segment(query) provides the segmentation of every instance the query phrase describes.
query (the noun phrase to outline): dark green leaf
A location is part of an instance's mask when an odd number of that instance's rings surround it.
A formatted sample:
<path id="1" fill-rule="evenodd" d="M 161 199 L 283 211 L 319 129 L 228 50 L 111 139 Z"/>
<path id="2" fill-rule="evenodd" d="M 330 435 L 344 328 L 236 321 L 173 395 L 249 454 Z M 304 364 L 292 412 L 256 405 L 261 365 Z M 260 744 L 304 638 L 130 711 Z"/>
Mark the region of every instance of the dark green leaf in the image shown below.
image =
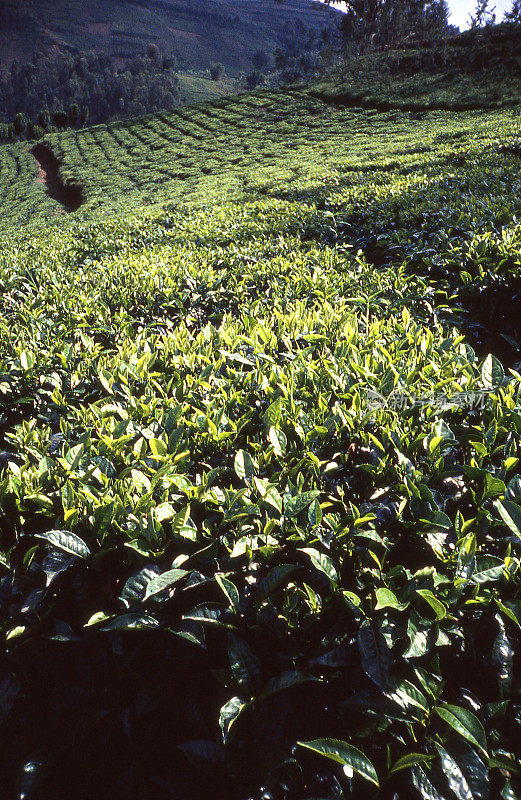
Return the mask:
<path id="1" fill-rule="evenodd" d="M 504 379 L 504 371 L 500 361 L 496 357 L 489 353 L 483 364 L 481 373 L 484 386 L 488 388 L 493 388 L 501 385 Z"/>
<path id="2" fill-rule="evenodd" d="M 428 603 L 433 610 L 435 614 L 437 619 L 441 619 L 446 616 L 447 610 L 444 604 L 440 601 L 428 590 L 419 589 L 415 591 Z"/>
<path id="3" fill-rule="evenodd" d="M 368 677 L 381 689 L 386 688 L 389 671 L 393 661 L 393 657 L 385 639 L 381 632 L 373 626 L 369 621 L 363 623 L 358 632 L 358 644 L 363 668 Z"/>
<path id="4" fill-rule="evenodd" d="M 35 534 L 37 538 L 45 539 L 59 549 L 84 559 L 90 555 L 90 551 L 88 547 L 81 538 L 69 531 L 65 530 L 52 530 L 47 532 Z"/>
<path id="5" fill-rule="evenodd" d="M 510 530 L 521 540 L 521 507 L 516 503 L 504 500 L 505 501 L 496 500 L 496 506 L 503 520 Z"/>
<path id="6" fill-rule="evenodd" d="M 212 771 L 220 767 L 224 767 L 225 763 L 226 751 L 222 745 L 209 740 L 196 740 L 177 746 L 185 755 L 191 763 L 198 767 Z"/>
<path id="7" fill-rule="evenodd" d="M 226 743 L 230 738 L 230 730 L 241 712 L 246 706 L 238 697 L 234 697 L 221 707 L 219 721 L 223 737 L 223 741 Z"/>
<path id="8" fill-rule="evenodd" d="M 231 606 L 235 611 L 239 611 L 240 603 L 240 599 L 238 591 L 234 583 L 222 575 L 215 573 L 215 579 L 229 601 Z"/>
<path id="9" fill-rule="evenodd" d="M 145 591 L 151 580 L 158 577 L 157 568 L 153 567 L 145 567 L 130 577 L 126 582 L 121 593 L 121 599 L 126 602 L 127 607 L 131 602 L 140 602 L 144 599 Z"/>
<path id="10" fill-rule="evenodd" d="M 312 681 L 317 681 L 318 679 L 313 676 L 307 675 L 297 671 L 287 671 L 269 680 L 263 690 L 261 697 L 267 697 L 273 694 L 287 689 L 299 684 Z"/>
<path id="11" fill-rule="evenodd" d="M 100 631 L 119 631 L 139 629 L 155 628 L 159 628 L 159 622 L 154 618 L 149 615 L 136 613 L 131 613 L 122 615 L 110 620 L 100 627 Z"/>
<path id="12" fill-rule="evenodd" d="M 261 579 L 257 585 L 257 596 L 260 602 L 268 597 L 272 594 L 272 593 L 286 582 L 287 578 L 297 570 L 298 566 L 290 564 L 281 564 L 274 567 Z"/>
<path id="13" fill-rule="evenodd" d="M 437 706 L 434 710 L 437 714 L 458 733 L 464 738 L 480 749 L 487 758 L 487 745 L 485 733 L 481 724 L 475 715 L 460 706 L 445 704 Z"/>
<path id="14" fill-rule="evenodd" d="M 432 760 L 432 756 L 420 753 L 416 753 L 409 753 L 397 759 L 393 765 L 390 771 L 391 774 L 399 771 L 403 769 L 407 769 L 415 765 L 423 763 L 427 763 Z"/>
<path id="15" fill-rule="evenodd" d="M 307 507 L 319 496 L 320 492 L 317 490 L 312 490 L 290 498 L 285 502 L 284 511 L 285 516 L 290 517 L 296 516 Z"/>
<path id="16" fill-rule="evenodd" d="M 416 765 L 412 767 L 411 773 L 413 784 L 418 791 L 422 800 L 447 800 L 436 788 L 431 782 L 420 765 Z"/>
<path id="17" fill-rule="evenodd" d="M 253 654 L 248 644 L 233 634 L 229 636 L 228 653 L 231 668 L 233 675 L 243 689 L 250 694 L 253 694 L 261 674 L 261 667 L 259 659 Z"/>

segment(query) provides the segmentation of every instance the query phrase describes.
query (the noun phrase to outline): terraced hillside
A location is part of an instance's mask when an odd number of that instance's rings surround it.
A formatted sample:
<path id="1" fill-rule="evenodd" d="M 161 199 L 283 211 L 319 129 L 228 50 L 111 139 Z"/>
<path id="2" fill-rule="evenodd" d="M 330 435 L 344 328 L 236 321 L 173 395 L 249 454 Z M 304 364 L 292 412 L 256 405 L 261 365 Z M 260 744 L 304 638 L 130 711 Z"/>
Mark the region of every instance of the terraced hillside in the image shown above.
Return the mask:
<path id="1" fill-rule="evenodd" d="M 73 214 L 46 194 L 28 145 L 1 149 L 0 248 L 0 782 L 4 797 L 40 800 L 155 797 L 159 800 L 374 800 L 513 800 L 521 795 L 518 761 L 521 732 L 521 223 L 519 109 L 418 113 L 329 106 L 302 93 L 259 92 L 162 116 L 49 136 L 41 143 L 62 187 L 81 184 L 85 200 Z"/>
<path id="2" fill-rule="evenodd" d="M 334 108 L 301 92 L 261 91 L 233 99 L 225 99 L 153 117 L 122 121 L 78 131 L 70 130 L 46 136 L 39 144 L 58 164 L 62 181 L 82 185 L 85 198 L 84 215 L 102 209 L 169 201 L 251 199 L 261 196 L 295 200 L 346 202 L 368 186 L 395 184 L 397 168 L 401 176 L 425 176 L 462 157 L 485 155 L 517 132 L 517 109 L 484 114 L 480 109 L 465 115 L 439 111 L 421 115 L 393 110 L 384 114 L 369 108 Z M 62 212 L 59 204 L 47 201 L 44 180 L 37 180 L 29 145 L 1 148 L 6 165 L 1 225 L 11 226 L 14 218 L 34 220 Z"/>
<path id="3" fill-rule="evenodd" d="M 8 145 L 3 145 L 0 149 L 0 213 L 5 213 L 3 224 L 9 227 L 18 224 L 24 224 L 42 215 L 52 214 L 54 206 L 44 191 L 43 181 L 39 180 L 37 165 L 28 148 Z"/>

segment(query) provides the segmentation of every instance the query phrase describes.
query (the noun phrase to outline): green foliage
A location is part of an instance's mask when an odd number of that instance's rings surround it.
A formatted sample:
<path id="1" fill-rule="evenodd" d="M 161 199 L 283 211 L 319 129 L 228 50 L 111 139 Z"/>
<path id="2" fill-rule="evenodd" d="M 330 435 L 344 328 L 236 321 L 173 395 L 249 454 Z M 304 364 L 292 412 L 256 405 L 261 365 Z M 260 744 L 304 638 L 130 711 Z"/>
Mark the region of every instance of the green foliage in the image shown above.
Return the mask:
<path id="1" fill-rule="evenodd" d="M 223 72 L 223 66 L 219 63 L 215 63 L 210 66 L 210 76 L 213 81 L 218 81 L 221 79 Z"/>
<path id="2" fill-rule="evenodd" d="M 413 37 L 417 40 L 431 39 L 438 40 L 445 38 L 449 29 L 448 21 L 449 9 L 446 0 L 363 0 L 346 0 L 345 8 L 346 12 L 340 20 L 339 28 L 346 48 L 361 53 L 375 46 L 394 46 Z"/>
<path id="3" fill-rule="evenodd" d="M 27 119 L 23 113 L 18 113 L 14 118 L 14 123 L 13 121 L 15 131 L 18 136 L 20 136 L 24 134 L 26 130 L 27 126 Z"/>
<path id="4" fill-rule="evenodd" d="M 0 352 L 0 633 L 0 724 L 7 746 L 0 756 L 0 772 L 6 795 L 39 784 L 37 797 L 140 796 L 234 798 L 507 798 L 519 796 L 521 501 L 520 333 L 514 311 L 520 302 L 521 180 L 516 146 L 519 116 L 508 111 L 416 114 L 330 108 L 305 94 L 265 91 L 168 115 L 45 135 L 65 175 L 85 186 L 87 200 L 74 215 L 53 217 L 53 203 L 31 212 L 46 197 L 22 145 L 0 147 L 2 214 Z"/>
<path id="5" fill-rule="evenodd" d="M 100 122 L 114 118 L 161 110 L 172 111 L 179 100 L 177 71 L 178 61 L 165 64 L 155 45 L 150 45 L 146 54 L 138 53 L 123 60 L 101 54 L 84 54 L 74 57 L 69 53 L 38 54 L 31 64 L 14 64 L 8 79 L 0 82 L 0 118 L 13 121 L 16 138 L 21 138 L 26 132 L 28 118 L 45 129 L 49 127 L 49 112 L 45 109 L 51 104 L 52 124 L 59 129 L 83 127 L 87 121 Z"/>
<path id="6" fill-rule="evenodd" d="M 521 41 L 518 24 L 502 24 L 468 31 L 440 42 L 435 38 L 430 41 L 412 40 L 390 49 L 369 51 L 362 56 L 346 55 L 343 62 L 335 64 L 322 78 L 316 90 L 319 96 L 329 101 L 347 105 L 361 105 L 382 110 L 394 108 L 403 110 L 420 111 L 435 109 L 448 109 L 458 111 L 483 108 L 498 108 L 518 105 L 521 92 L 519 69 L 521 61 Z"/>

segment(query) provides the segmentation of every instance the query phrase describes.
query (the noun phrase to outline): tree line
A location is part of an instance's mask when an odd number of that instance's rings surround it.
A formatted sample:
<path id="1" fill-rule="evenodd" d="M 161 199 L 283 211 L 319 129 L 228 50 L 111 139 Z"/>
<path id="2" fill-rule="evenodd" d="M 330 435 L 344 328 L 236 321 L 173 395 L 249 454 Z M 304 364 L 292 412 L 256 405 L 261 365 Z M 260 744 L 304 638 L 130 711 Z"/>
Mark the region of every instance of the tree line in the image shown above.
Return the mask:
<path id="1" fill-rule="evenodd" d="M 343 36 L 352 51 L 361 53 L 370 46 L 378 48 L 398 46 L 411 39 L 422 41 L 429 39 L 436 39 L 450 32 L 449 19 L 449 8 L 446 0 L 346 0 L 346 12 L 341 23 Z"/>
<path id="2" fill-rule="evenodd" d="M 473 12 L 469 17 L 469 26 L 474 29 L 495 24 L 497 20 L 496 11 L 490 0 L 476 0 L 476 4 Z M 521 23 L 521 0 L 513 0 L 511 8 L 504 13 L 503 20 L 505 22 Z"/>
<path id="3" fill-rule="evenodd" d="M 344 0 L 345 12 L 340 23 L 341 35 L 346 49 L 352 53 L 362 53 L 370 47 L 378 49 L 389 47 L 398 47 L 408 41 L 421 42 L 439 40 L 459 30 L 449 23 L 450 12 L 447 0 Z M 497 17 L 491 0 L 476 0 L 474 11 L 470 14 L 468 22 L 470 28 L 478 28 L 497 23 Z M 504 13 L 503 21 L 521 23 L 521 0 L 513 0 L 511 8 Z"/>
<path id="4" fill-rule="evenodd" d="M 55 54 L 37 55 L 30 64 L 14 63 L 7 78 L 0 82 L 0 142 L 20 138 L 37 139 L 47 130 L 96 124 L 121 116 L 136 116 L 161 110 L 172 110 L 179 102 L 178 62 L 176 57 L 162 55 L 156 45 L 151 45 L 142 53 L 136 54 L 122 65 L 120 60 L 104 54 L 87 53 L 75 56 L 66 51 Z"/>

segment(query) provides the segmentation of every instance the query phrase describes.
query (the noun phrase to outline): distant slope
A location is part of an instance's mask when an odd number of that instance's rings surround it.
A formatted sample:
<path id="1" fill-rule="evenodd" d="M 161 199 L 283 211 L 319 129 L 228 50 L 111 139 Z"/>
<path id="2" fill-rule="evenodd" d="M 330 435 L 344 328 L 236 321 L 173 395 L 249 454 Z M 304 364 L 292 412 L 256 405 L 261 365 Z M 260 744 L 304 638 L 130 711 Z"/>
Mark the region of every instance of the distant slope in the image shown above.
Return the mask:
<path id="1" fill-rule="evenodd" d="M 278 34 L 285 24 L 300 19 L 305 26 L 320 31 L 335 13 L 314 0 L 216 0 L 210 4 L 200 0 L 74 0 L 0 0 L 0 59 L 5 69 L 13 59 L 28 60 L 39 49 L 46 49 L 52 44 L 64 48 L 82 51 L 92 49 L 115 56 L 128 56 L 154 41 L 166 52 L 176 52 L 193 67 L 205 67 L 213 60 L 222 62 L 228 69 L 235 72 L 250 66 L 253 53 L 260 48 L 271 50 L 275 46 Z"/>

